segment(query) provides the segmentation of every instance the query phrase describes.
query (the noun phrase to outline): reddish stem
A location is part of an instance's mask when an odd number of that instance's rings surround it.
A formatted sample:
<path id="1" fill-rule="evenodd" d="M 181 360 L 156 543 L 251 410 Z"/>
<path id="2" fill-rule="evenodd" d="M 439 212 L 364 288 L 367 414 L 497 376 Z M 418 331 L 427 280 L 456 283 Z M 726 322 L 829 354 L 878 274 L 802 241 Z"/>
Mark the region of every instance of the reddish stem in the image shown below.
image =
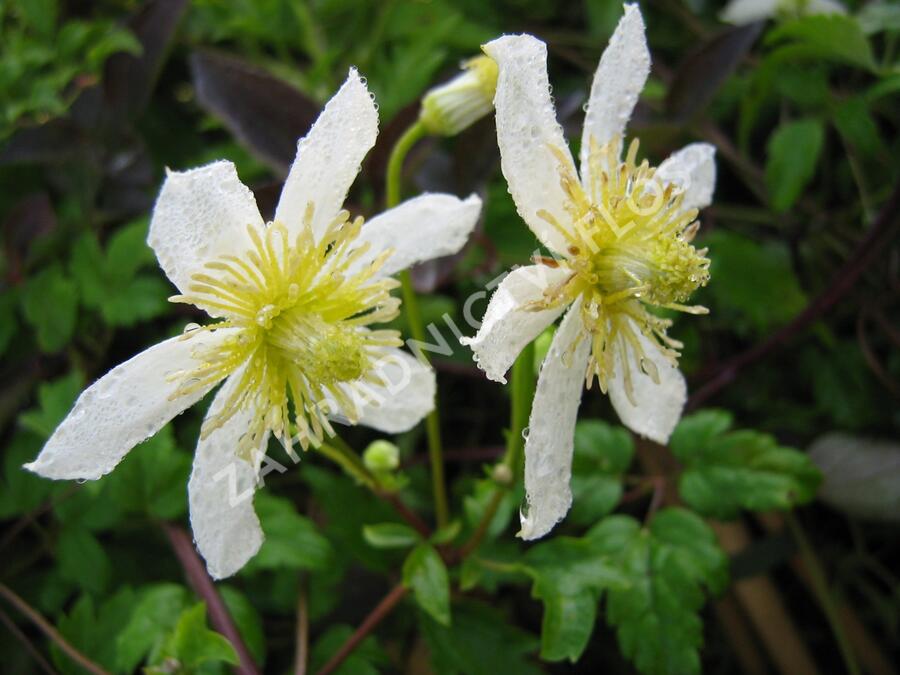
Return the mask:
<path id="1" fill-rule="evenodd" d="M 335 671 L 353 651 L 383 619 L 387 617 L 394 608 L 407 593 L 407 589 L 400 583 L 395 586 L 378 604 L 363 621 L 355 631 L 344 643 L 341 647 L 318 672 L 317 675 L 327 675 Z"/>
<path id="2" fill-rule="evenodd" d="M 162 526 L 190 584 L 198 595 L 205 600 L 211 624 L 215 629 L 229 640 L 238 655 L 239 665 L 235 667 L 235 671 L 244 675 L 259 675 L 259 671 L 233 620 L 206 569 L 204 564 L 195 550 L 189 535 L 181 528 L 164 522 Z"/>
<path id="3" fill-rule="evenodd" d="M 881 210 L 872 227 L 849 260 L 838 272 L 829 286 L 821 293 L 791 322 L 762 342 L 729 360 L 692 395 L 688 402 L 687 409 L 695 409 L 736 379 L 740 371 L 766 356 L 776 348 L 795 337 L 832 308 L 849 292 L 878 255 L 890 243 L 900 221 L 900 184 L 898 184 L 888 201 Z"/>

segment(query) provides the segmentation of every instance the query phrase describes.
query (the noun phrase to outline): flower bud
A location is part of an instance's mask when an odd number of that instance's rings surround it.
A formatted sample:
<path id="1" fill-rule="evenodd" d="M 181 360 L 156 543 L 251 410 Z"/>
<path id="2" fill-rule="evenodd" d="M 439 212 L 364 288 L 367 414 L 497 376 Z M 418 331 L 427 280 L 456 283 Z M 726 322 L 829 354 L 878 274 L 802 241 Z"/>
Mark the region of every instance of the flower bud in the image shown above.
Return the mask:
<path id="1" fill-rule="evenodd" d="M 378 440 L 371 443 L 365 450 L 363 454 L 363 461 L 365 466 L 371 471 L 377 473 L 395 471 L 399 466 L 399 450 L 397 446 L 390 442 L 385 440 Z"/>
<path id="2" fill-rule="evenodd" d="M 427 92 L 423 99 L 419 119 L 429 134 L 451 136 L 461 132 L 492 111 L 498 75 L 498 66 L 491 58 L 482 55 L 466 61 L 463 65 L 463 72 L 450 81 Z"/>

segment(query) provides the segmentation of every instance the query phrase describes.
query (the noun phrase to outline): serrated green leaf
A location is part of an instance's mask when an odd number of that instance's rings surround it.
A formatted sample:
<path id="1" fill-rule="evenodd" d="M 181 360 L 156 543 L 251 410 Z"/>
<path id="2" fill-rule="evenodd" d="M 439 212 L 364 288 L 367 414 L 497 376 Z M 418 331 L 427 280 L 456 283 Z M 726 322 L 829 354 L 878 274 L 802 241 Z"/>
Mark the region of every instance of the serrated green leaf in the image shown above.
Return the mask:
<path id="1" fill-rule="evenodd" d="M 765 170 L 765 178 L 772 207 L 775 211 L 784 212 L 791 208 L 815 174 L 824 141 L 824 128 L 820 120 L 810 118 L 784 123 L 770 137 L 767 147 L 767 158 Z"/>
<path id="2" fill-rule="evenodd" d="M 274 496 L 260 491 L 255 497 L 255 509 L 261 523 L 265 538 L 258 554 L 243 568 L 242 573 L 250 574 L 263 570 L 282 569 L 305 570 L 320 570 L 325 568 L 332 562 L 333 550 L 328 540 L 320 534 L 312 521 L 298 513 L 290 500 Z"/>
<path id="3" fill-rule="evenodd" d="M 84 380 L 81 374 L 77 372 L 73 372 L 67 375 L 39 385 L 38 390 L 38 406 L 30 409 L 20 415 L 19 422 L 22 427 L 32 432 L 41 439 L 46 441 L 71 409 L 84 384 Z"/>
<path id="4" fill-rule="evenodd" d="M 731 420 L 721 413 L 707 412 L 685 417 L 670 439 L 670 448 L 685 467 L 679 481 L 679 493 L 686 503 L 704 515 L 721 519 L 735 518 L 741 509 L 756 510 L 786 509 L 811 500 L 820 481 L 820 474 L 808 457 L 799 451 L 778 445 L 771 436 L 752 431 L 726 431 Z"/>
<path id="5" fill-rule="evenodd" d="M 88 595 L 81 596 L 70 612 L 59 620 L 57 625 L 60 632 L 67 641 L 95 662 L 112 671 L 117 670 L 116 653 L 116 636 L 128 622 L 134 609 L 135 595 L 131 588 L 125 587 L 99 605 Z M 54 644 L 51 651 L 53 659 L 60 671 L 66 675 L 83 675 L 84 671 L 72 661 Z"/>
<path id="6" fill-rule="evenodd" d="M 493 608 L 482 603 L 466 602 L 454 608 L 453 626 L 447 627 L 439 624 L 424 613 L 420 615 L 420 625 L 431 654 L 431 663 L 437 675 L 497 675 L 501 673 L 514 673 L 518 675 L 537 675 L 543 671 L 528 658 L 538 646 L 535 637 L 512 625 L 509 619 Z"/>
<path id="7" fill-rule="evenodd" d="M 130 619 L 115 638 L 116 668 L 121 671 L 132 672 L 144 661 L 153 662 L 162 653 L 166 637 L 174 627 L 187 603 L 187 593 L 184 588 L 175 584 L 161 584 L 142 588 Z"/>
<path id="8" fill-rule="evenodd" d="M 710 272 L 713 280 L 705 291 L 711 296 L 714 315 L 721 318 L 733 330 L 741 334 L 766 334 L 774 327 L 787 322 L 806 306 L 806 298 L 792 269 L 788 250 L 782 243 L 773 241 L 761 244 L 742 236 L 721 229 L 703 238 L 703 245 L 709 247 L 709 256 L 712 262 Z"/>
<path id="9" fill-rule="evenodd" d="M 173 658 L 185 668 L 192 669 L 209 662 L 219 662 L 235 665 L 239 662 L 237 654 L 229 641 L 222 635 L 207 628 L 206 619 L 206 604 L 201 602 L 186 610 L 182 613 L 164 651 L 164 658 Z"/>
<path id="10" fill-rule="evenodd" d="M 450 608 L 449 576 L 443 561 L 438 553 L 430 544 L 422 542 L 411 551 L 404 562 L 402 575 L 404 585 L 412 590 L 417 604 L 443 626 L 450 626 Z"/>
<path id="11" fill-rule="evenodd" d="M 623 494 L 621 477 L 631 463 L 634 452 L 634 446 L 630 436 L 624 429 L 611 426 L 599 420 L 583 420 L 576 425 L 572 474 L 573 507 L 567 518 L 568 522 L 578 525 L 591 525 L 614 509 Z"/>
<path id="12" fill-rule="evenodd" d="M 50 481 L 24 469 L 23 465 L 34 460 L 40 449 L 40 444 L 33 434 L 24 431 L 15 434 L 6 447 L 3 465 L 4 474 L 0 489 L 0 519 L 26 514 L 40 506 L 43 502 L 60 484 L 55 481 Z"/>
<path id="13" fill-rule="evenodd" d="M 373 547 L 385 549 L 410 547 L 420 542 L 421 538 L 415 530 L 408 526 L 400 523 L 379 523 L 363 526 L 363 535 L 366 541 Z"/>
<path id="14" fill-rule="evenodd" d="M 635 519 L 625 516 L 610 516 L 592 529 L 587 536 L 629 580 L 628 584 L 610 588 L 607 592 L 606 618 L 608 623 L 616 628 L 620 649 L 644 675 L 692 675 L 700 672 L 699 648 L 702 643 L 702 623 L 698 613 L 705 601 L 704 587 L 714 591 L 722 590 L 727 580 L 727 558 L 718 546 L 713 532 L 697 515 L 681 508 L 668 508 L 657 513 L 646 528 L 641 528 Z"/>
<path id="15" fill-rule="evenodd" d="M 609 554 L 589 538 L 556 537 L 531 547 L 520 568 L 533 578 L 532 595 L 544 603 L 541 639 L 541 658 L 553 661 L 568 659 L 573 662 L 577 661 L 587 645 L 593 629 L 600 595 L 605 589 L 626 582 L 625 578 L 610 561 Z"/>
<path id="16" fill-rule="evenodd" d="M 788 45 L 780 49 L 791 49 L 795 57 L 811 59 L 825 59 L 855 66 L 872 71 L 878 70 L 875 59 L 869 42 L 858 21 L 852 16 L 836 14 L 816 14 L 785 22 L 768 33 L 765 40 L 767 45 Z"/>
<path id="17" fill-rule="evenodd" d="M 43 352 L 52 353 L 58 351 L 68 344 L 74 332 L 76 318 L 78 295 L 73 281 L 65 276 L 61 267 L 54 265 L 28 280 L 20 297 L 23 312 L 27 322 L 35 329 L 39 347 Z"/>
<path id="18" fill-rule="evenodd" d="M 60 575 L 87 591 L 98 594 L 103 592 L 109 583 L 111 575 L 111 564 L 103 548 L 94 536 L 86 529 L 70 526 L 62 530 L 57 546 L 57 562 Z"/>
<path id="19" fill-rule="evenodd" d="M 129 453 L 112 474 L 103 481 L 104 492 L 125 512 L 139 512 L 154 518 L 169 520 L 177 518 L 187 511 L 187 497 L 185 488 L 191 469 L 191 455 L 176 448 L 173 429 L 168 424 L 149 439 L 138 445 Z"/>

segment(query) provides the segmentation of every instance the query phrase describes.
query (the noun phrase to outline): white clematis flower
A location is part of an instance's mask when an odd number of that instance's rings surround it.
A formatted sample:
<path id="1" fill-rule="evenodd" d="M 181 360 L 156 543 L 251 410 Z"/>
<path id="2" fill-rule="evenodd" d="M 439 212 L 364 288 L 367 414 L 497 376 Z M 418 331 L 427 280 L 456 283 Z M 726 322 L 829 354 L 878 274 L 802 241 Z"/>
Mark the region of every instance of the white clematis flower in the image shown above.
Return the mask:
<path id="1" fill-rule="evenodd" d="M 204 422 L 188 488 L 193 537 L 214 578 L 233 575 L 259 548 L 264 538 L 250 499 L 252 495 L 269 436 L 275 434 L 293 456 L 294 441 L 318 443 L 331 430 L 330 419 L 360 423 L 390 434 L 408 430 L 434 408 L 435 379 L 432 370 L 401 350 L 399 333 L 370 327 L 396 317 L 400 301 L 389 294 L 398 283 L 388 276 L 421 261 L 457 252 L 467 240 L 481 209 L 476 195 L 464 200 L 446 194 L 427 194 L 408 201 L 366 223 L 351 219 L 341 206 L 365 155 L 376 140 L 378 119 L 375 103 L 354 69 L 299 146 L 272 223 L 264 224 L 251 191 L 240 182 L 233 163 L 223 161 L 167 176 L 153 212 L 148 240 L 166 274 L 181 292 L 171 300 L 194 305 L 218 320 L 205 326 L 190 325 L 182 335 L 161 342 L 113 369 L 84 392 L 28 469 L 54 479 L 97 479 L 113 470 L 126 453 L 223 381 Z"/>
<path id="2" fill-rule="evenodd" d="M 838 0 L 731 0 L 725 7 L 720 15 L 722 21 L 737 25 L 743 25 L 781 16 L 788 17 L 795 17 L 822 14 L 846 14 L 847 10 Z"/>
<path id="3" fill-rule="evenodd" d="M 665 334 L 671 322 L 647 310 L 648 305 L 701 314 L 705 309 L 682 305 L 694 290 L 708 280 L 708 260 L 689 243 L 697 229 L 697 209 L 710 204 L 715 180 L 714 148 L 706 143 L 693 144 L 672 155 L 657 169 L 636 162 L 637 141 L 632 142 L 623 161 L 620 156 L 621 137 L 649 73 L 650 62 L 642 17 L 636 5 L 629 5 L 598 65 L 588 101 L 580 154 L 580 177 L 557 120 L 548 85 L 545 44 L 530 35 L 504 36 L 483 47 L 500 67 L 495 103 L 501 166 L 520 215 L 555 258 L 536 257 L 535 264 L 514 270 L 501 283 L 491 299 L 477 336 L 463 341 L 472 347 L 477 362 L 490 378 L 501 382 L 522 348 L 565 312 L 542 366 L 533 403 L 525 449 L 525 484 L 528 502 L 520 535 L 529 540 L 546 534 L 567 512 L 571 503 L 570 482 L 574 427 L 582 390 L 595 379 L 609 396 L 623 423 L 642 436 L 665 443 L 679 418 L 686 399 L 686 384 L 676 365 L 680 344 Z"/>

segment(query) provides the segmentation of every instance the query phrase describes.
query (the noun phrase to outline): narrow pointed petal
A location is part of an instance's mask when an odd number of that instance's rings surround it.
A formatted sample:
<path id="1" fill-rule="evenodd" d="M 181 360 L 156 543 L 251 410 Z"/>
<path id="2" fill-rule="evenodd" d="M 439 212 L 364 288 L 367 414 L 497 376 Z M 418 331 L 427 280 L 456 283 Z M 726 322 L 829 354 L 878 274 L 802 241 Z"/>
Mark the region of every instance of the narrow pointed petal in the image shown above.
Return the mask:
<path id="1" fill-rule="evenodd" d="M 258 450 L 258 454 L 249 461 L 237 455 L 239 438 L 248 430 L 256 411 L 251 408 L 239 410 L 224 424 L 198 443 L 188 487 L 191 526 L 196 546 L 206 562 L 209 573 L 215 579 L 229 577 L 242 568 L 258 551 L 264 538 L 260 523 L 253 507 L 253 495 L 256 489 L 259 464 L 265 450 L 265 442 Z M 237 372 L 231 376 L 214 400 L 206 418 L 218 414 L 240 381 L 241 372 Z"/>
<path id="2" fill-rule="evenodd" d="M 587 159 L 592 142 L 601 147 L 617 136 L 624 136 L 625 129 L 649 74 L 650 66 L 650 55 L 646 40 L 644 22 L 637 4 L 628 4 L 602 56 L 594 76 L 587 105 L 580 152 L 580 164 L 584 183 L 589 184 Z"/>
<path id="3" fill-rule="evenodd" d="M 456 253 L 464 246 L 477 222 L 483 202 L 474 194 L 463 200 L 449 194 L 425 194 L 409 200 L 381 214 L 364 224 L 357 242 L 370 244 L 369 250 L 358 262 L 354 269 L 358 269 L 369 263 L 378 255 L 388 249 L 394 251 L 379 271 L 379 276 L 389 276 L 420 262 Z"/>
<path id="4" fill-rule="evenodd" d="M 169 171 L 153 210 L 149 229 L 148 242 L 155 252 L 159 262 L 168 277 L 182 293 L 186 294 L 192 274 L 203 271 L 203 264 L 226 254 L 241 254 L 253 245 L 247 233 L 248 224 L 261 228 L 263 224 L 253 193 L 239 180 L 234 164 L 226 161 L 219 161 L 208 165 L 182 172 Z"/>
<path id="5" fill-rule="evenodd" d="M 199 366 L 192 355 L 198 347 L 208 347 L 219 344 L 235 333 L 233 329 L 199 333 L 188 339 L 178 336 L 157 344 L 116 367 L 93 384 L 80 395 L 71 411 L 49 439 L 36 460 L 24 467 L 47 478 L 93 480 L 111 472 L 133 447 L 153 435 L 169 421 L 204 396 L 216 383 L 190 394 L 173 397 L 181 381 L 169 381 L 168 376 Z"/>
<path id="6" fill-rule="evenodd" d="M 434 409 L 436 383 L 434 371 L 411 355 L 397 348 L 388 348 L 376 363 L 375 369 L 382 381 L 381 385 L 362 385 L 344 388 L 348 395 L 359 407 L 359 423 L 385 433 L 401 433 L 412 428 Z"/>
<path id="7" fill-rule="evenodd" d="M 677 367 L 673 366 L 659 351 L 649 339 L 643 336 L 635 326 L 634 331 L 640 341 L 644 353 L 655 365 L 661 382 L 657 384 L 641 370 L 635 358 L 628 358 L 624 364 L 616 363 L 615 377 L 609 380 L 609 394 L 611 402 L 623 424 L 639 435 L 661 444 L 665 444 L 680 419 L 687 397 L 687 387 L 683 376 Z M 638 405 L 631 404 L 625 389 L 623 368 L 630 368 L 634 398 Z"/>
<path id="8" fill-rule="evenodd" d="M 308 209 L 312 209 L 312 227 L 318 238 L 342 208 L 346 196 L 359 171 L 364 157 L 373 146 L 378 132 L 378 116 L 374 102 L 358 72 L 352 67 L 344 84 L 328 103 L 307 135 L 298 142 L 297 154 L 285 183 L 275 215 L 275 220 L 283 223 L 293 235 L 301 229 Z"/>
<path id="9" fill-rule="evenodd" d="M 503 36 L 484 46 L 484 51 L 498 63 L 499 73 L 495 99 L 497 135 L 501 156 L 501 167 L 519 214 L 541 242 L 550 249 L 561 253 L 567 250 L 566 238 L 546 220 L 537 214 L 543 210 L 547 212 L 564 228 L 570 219 L 565 207 L 567 198 L 560 181 L 559 160 L 550 148 L 557 148 L 574 176 L 574 165 L 553 105 L 546 66 L 547 57 L 546 44 L 529 35 Z"/>
<path id="10" fill-rule="evenodd" d="M 774 17 L 777 11 L 778 5 L 780 0 L 732 0 L 724 9 L 720 15 L 721 20 L 725 22 L 737 25 L 743 25 L 763 20 Z"/>
<path id="11" fill-rule="evenodd" d="M 462 338 L 461 343 L 471 348 L 476 362 L 490 380 L 506 383 L 505 375 L 523 348 L 534 339 L 565 310 L 565 304 L 549 309 L 535 309 L 530 305 L 544 299 L 544 291 L 565 282 L 572 272 L 559 268 L 554 268 L 544 265 L 531 265 L 515 269 L 504 278 L 491 298 L 480 328 L 474 338 Z"/>
<path id="12" fill-rule="evenodd" d="M 576 301 L 565 316 L 555 336 L 541 369 L 532 408 L 525 447 L 525 484 L 528 507 L 526 513 L 520 514 L 521 526 L 519 536 L 527 540 L 537 539 L 548 533 L 568 512 L 572 499 L 570 485 L 575 423 L 585 381 L 585 374 L 590 351 L 590 341 L 587 337 L 580 310 L 580 301 Z"/>
<path id="13" fill-rule="evenodd" d="M 663 182 L 673 182 L 686 193 L 681 206 L 681 210 L 702 209 L 709 205 L 712 201 L 716 180 L 715 147 L 707 143 L 695 143 L 684 147 L 663 161 L 657 170 L 656 176 Z"/>

